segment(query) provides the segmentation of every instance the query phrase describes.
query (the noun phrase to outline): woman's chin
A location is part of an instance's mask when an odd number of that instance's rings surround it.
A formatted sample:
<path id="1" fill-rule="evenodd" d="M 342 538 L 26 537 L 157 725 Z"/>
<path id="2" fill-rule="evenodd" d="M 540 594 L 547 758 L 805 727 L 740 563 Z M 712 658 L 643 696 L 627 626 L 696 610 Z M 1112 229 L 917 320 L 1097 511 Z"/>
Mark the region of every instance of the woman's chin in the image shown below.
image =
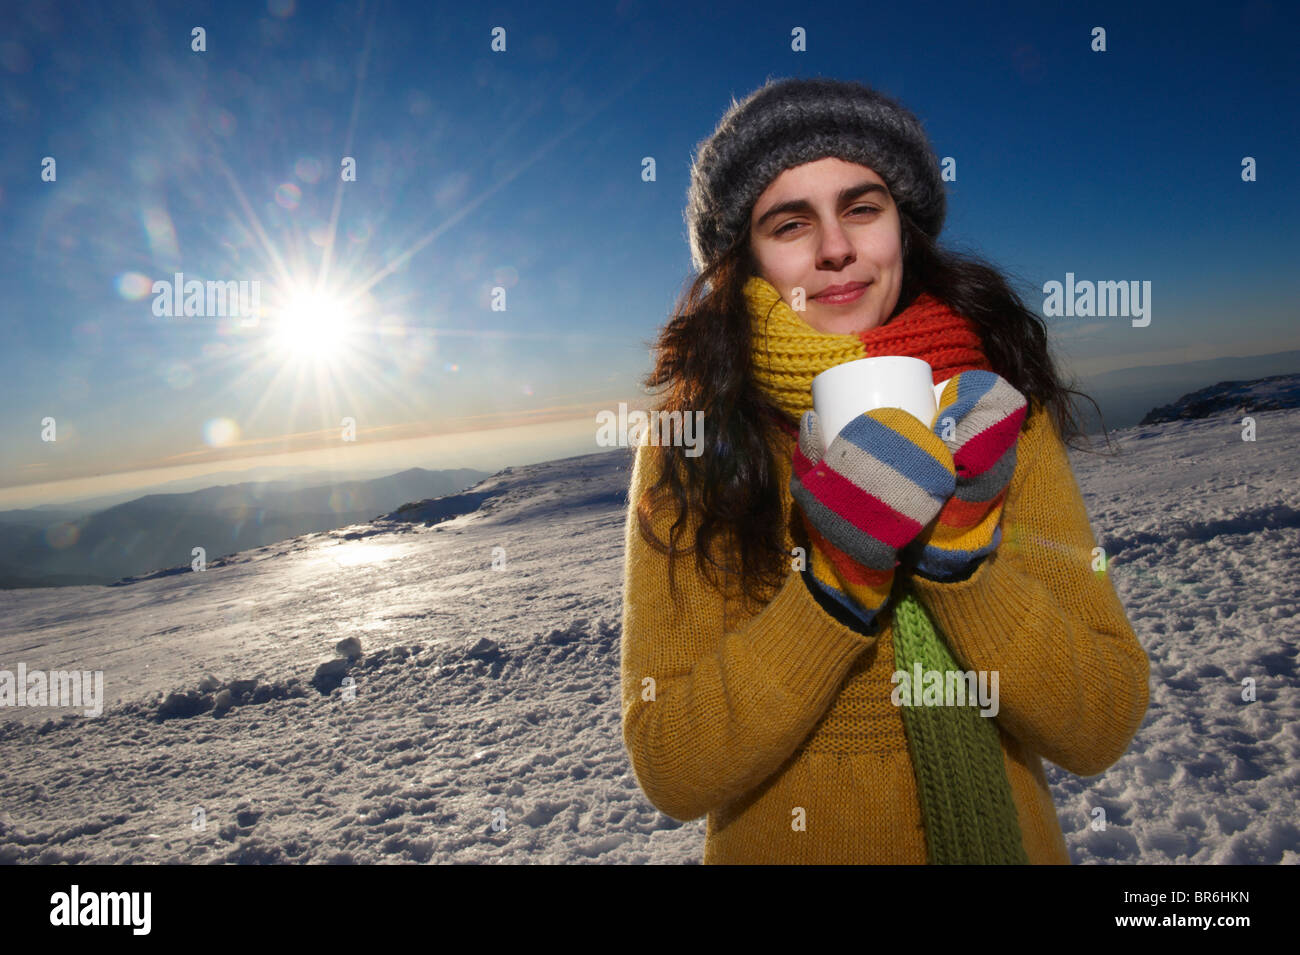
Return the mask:
<path id="1" fill-rule="evenodd" d="M 856 316 L 839 314 L 829 317 L 819 316 L 815 319 L 817 323 L 814 327 L 823 332 L 837 334 L 858 334 L 875 328 L 884 323 L 874 313 L 864 316 Z"/>

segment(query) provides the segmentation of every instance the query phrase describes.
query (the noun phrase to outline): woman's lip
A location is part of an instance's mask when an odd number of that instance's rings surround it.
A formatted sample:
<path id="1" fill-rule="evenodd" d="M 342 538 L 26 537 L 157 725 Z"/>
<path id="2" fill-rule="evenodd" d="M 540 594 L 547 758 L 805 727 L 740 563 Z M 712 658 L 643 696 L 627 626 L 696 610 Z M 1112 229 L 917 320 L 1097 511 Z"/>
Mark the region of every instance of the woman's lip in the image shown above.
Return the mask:
<path id="1" fill-rule="evenodd" d="M 860 298 L 870 283 L 866 283 L 850 291 L 835 294 L 823 293 L 813 297 L 820 303 L 832 305 L 847 304 L 855 301 Z"/>

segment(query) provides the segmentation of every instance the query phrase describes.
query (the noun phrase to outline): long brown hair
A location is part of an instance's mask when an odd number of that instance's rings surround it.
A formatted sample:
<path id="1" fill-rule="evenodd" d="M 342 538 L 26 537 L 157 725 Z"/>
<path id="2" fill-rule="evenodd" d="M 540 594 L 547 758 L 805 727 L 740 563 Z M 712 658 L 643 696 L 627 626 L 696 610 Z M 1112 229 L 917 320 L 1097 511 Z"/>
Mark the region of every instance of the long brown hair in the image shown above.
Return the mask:
<path id="1" fill-rule="evenodd" d="M 738 575 L 746 596 L 760 603 L 784 580 L 791 557 L 784 549 L 782 489 L 776 485 L 772 446 L 778 413 L 757 386 L 752 374 L 750 317 L 742 289 L 750 276 L 759 273 L 745 232 L 714 265 L 691 280 L 654 345 L 656 364 L 642 384 L 650 390 L 667 385 L 654 409 L 663 412 L 704 412 L 703 447 L 695 457 L 670 444 L 656 447 L 663 465 L 659 479 L 635 505 L 640 532 L 651 545 L 669 556 L 670 590 L 675 559 L 694 550 L 699 573 L 719 590 L 717 574 Z M 942 249 L 901 210 L 904 277 L 894 318 L 924 290 L 975 322 L 991 368 L 1034 403 L 1049 409 L 1067 446 L 1082 434 L 1068 395 L 1089 396 L 1062 383 L 1048 347 L 1045 322 L 1027 307 L 998 270 L 978 256 Z M 652 531 L 650 499 L 666 491 L 678 510 L 666 544 Z M 687 522 L 688 507 L 697 510 L 699 522 L 692 547 L 676 545 Z M 722 563 L 714 557 L 720 541 L 731 544 Z"/>

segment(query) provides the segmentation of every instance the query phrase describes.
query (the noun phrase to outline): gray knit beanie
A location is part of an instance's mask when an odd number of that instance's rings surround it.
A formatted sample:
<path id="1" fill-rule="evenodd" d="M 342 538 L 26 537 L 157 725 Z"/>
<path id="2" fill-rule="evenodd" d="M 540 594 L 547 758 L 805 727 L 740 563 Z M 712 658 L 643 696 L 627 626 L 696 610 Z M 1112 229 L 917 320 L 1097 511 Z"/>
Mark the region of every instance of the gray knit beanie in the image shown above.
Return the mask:
<path id="1" fill-rule="evenodd" d="M 786 169 L 829 156 L 868 166 L 883 179 L 898 207 L 922 230 L 935 239 L 941 230 L 947 208 L 939 162 L 917 117 L 894 100 L 860 83 L 822 78 L 790 78 L 768 82 L 739 103 L 734 101 L 712 135 L 697 145 L 684 217 L 689 230 L 692 260 L 699 273 L 715 262 L 748 227 L 757 197 Z"/>

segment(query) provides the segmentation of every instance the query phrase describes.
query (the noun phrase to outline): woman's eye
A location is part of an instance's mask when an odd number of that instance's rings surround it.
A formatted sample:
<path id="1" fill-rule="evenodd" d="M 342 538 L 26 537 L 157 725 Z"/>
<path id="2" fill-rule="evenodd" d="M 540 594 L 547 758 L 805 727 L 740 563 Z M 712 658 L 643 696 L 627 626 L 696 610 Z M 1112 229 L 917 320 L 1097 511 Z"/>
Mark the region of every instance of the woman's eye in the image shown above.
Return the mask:
<path id="1" fill-rule="evenodd" d="M 851 212 L 856 213 L 864 213 L 868 214 L 881 211 L 877 208 L 866 204 L 852 208 Z M 799 222 L 789 222 L 774 231 L 773 235 L 780 236 L 790 229 L 803 224 Z"/>

